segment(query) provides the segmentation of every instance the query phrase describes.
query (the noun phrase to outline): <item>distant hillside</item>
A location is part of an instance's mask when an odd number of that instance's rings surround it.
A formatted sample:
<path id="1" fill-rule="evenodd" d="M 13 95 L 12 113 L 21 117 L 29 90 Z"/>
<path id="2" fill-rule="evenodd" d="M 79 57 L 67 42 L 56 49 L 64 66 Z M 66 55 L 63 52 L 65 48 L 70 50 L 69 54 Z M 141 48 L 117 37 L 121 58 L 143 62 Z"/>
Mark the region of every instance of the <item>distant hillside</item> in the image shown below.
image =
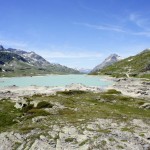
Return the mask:
<path id="1" fill-rule="evenodd" d="M 90 74 L 94 74 L 98 71 L 99 71 L 104 68 L 111 65 L 116 62 L 122 59 L 121 58 L 121 57 L 116 54 L 113 54 L 111 55 L 105 59 L 102 63 L 98 65 L 93 69 L 92 70 L 90 73 Z"/>
<path id="2" fill-rule="evenodd" d="M 125 59 L 115 63 L 112 65 L 105 68 L 101 70 L 96 72 L 96 74 L 100 74 L 109 75 L 116 77 L 137 77 L 150 78 L 150 49 L 147 49 L 134 56 L 129 57 Z"/>
<path id="3" fill-rule="evenodd" d="M 10 49 L 5 49 L 1 44 L 0 47 L 0 76 L 22 76 L 31 75 L 50 74 L 76 74 L 80 73 L 80 72 L 71 68 L 66 67 L 59 64 L 54 64 L 47 61 L 44 58 L 33 52 L 28 52 L 20 50 L 9 48 Z"/>
<path id="4" fill-rule="evenodd" d="M 84 74 L 86 74 L 90 73 L 91 69 L 81 68 L 76 70 L 78 70 L 78 71 Z"/>

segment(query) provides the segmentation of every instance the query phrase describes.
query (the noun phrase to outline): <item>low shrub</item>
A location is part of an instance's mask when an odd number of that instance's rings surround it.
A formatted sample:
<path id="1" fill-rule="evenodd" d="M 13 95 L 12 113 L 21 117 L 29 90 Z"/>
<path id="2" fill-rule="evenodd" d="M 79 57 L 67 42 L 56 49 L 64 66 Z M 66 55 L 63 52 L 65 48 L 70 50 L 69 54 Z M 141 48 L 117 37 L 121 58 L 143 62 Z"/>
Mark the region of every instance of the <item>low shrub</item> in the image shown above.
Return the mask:
<path id="1" fill-rule="evenodd" d="M 33 109 L 34 105 L 32 104 L 26 105 L 26 104 L 22 107 L 22 111 L 25 113 L 32 109 Z"/>
<path id="2" fill-rule="evenodd" d="M 68 90 L 70 91 L 65 91 L 57 92 L 57 94 L 63 94 L 68 95 L 81 94 L 85 94 L 87 92 L 80 90 Z"/>
<path id="3" fill-rule="evenodd" d="M 114 89 L 110 89 L 105 93 L 110 94 L 121 94 L 121 92 Z"/>
<path id="4" fill-rule="evenodd" d="M 76 139 L 72 138 L 69 138 L 65 139 L 65 142 L 72 142 Z"/>
<path id="5" fill-rule="evenodd" d="M 40 102 L 38 103 L 36 108 L 40 109 L 43 108 L 52 108 L 53 106 L 54 105 L 50 103 L 45 101 Z"/>
<path id="6" fill-rule="evenodd" d="M 46 111 L 41 109 L 32 109 L 28 111 L 28 114 L 30 114 L 34 116 L 46 116 L 51 114 Z"/>

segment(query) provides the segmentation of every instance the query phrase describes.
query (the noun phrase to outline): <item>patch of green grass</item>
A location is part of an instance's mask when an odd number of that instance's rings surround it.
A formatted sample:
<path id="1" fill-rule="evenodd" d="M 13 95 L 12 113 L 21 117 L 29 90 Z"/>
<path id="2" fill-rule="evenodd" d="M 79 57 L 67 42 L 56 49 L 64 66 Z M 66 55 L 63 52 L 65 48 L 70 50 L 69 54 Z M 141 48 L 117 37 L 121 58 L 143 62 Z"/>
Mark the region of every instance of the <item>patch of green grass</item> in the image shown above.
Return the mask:
<path id="1" fill-rule="evenodd" d="M 117 62 L 100 70 L 101 71 L 98 71 L 94 74 L 109 75 L 110 75 L 114 77 L 127 77 L 126 74 L 127 73 L 129 72 L 130 77 L 133 77 L 146 78 L 150 79 L 149 67 L 150 63 L 149 59 L 150 57 L 150 51 L 146 51 L 148 52 L 144 52 L 134 56 L 130 57 L 127 58 Z"/>
<path id="2" fill-rule="evenodd" d="M 125 127 L 121 129 L 121 131 L 125 131 L 129 132 L 134 133 L 134 132 L 133 128 L 131 128 Z"/>
<path id="3" fill-rule="evenodd" d="M 52 108 L 53 106 L 54 105 L 50 103 L 45 101 L 42 101 L 38 103 L 36 108 L 38 109 L 45 108 Z"/>
<path id="4" fill-rule="evenodd" d="M 31 98 L 42 97 L 45 95 L 41 94 L 35 94 L 31 96 L 33 97 Z"/>
<path id="5" fill-rule="evenodd" d="M 109 141 L 113 142 L 116 141 L 114 138 L 109 138 Z"/>
<path id="6" fill-rule="evenodd" d="M 55 142 L 56 141 L 59 139 L 60 139 L 59 134 L 57 134 L 54 138 Z"/>
<path id="7" fill-rule="evenodd" d="M 17 123 L 15 120 L 18 118 L 18 120 L 21 115 L 22 117 L 22 112 L 14 107 L 15 104 L 13 103 L 9 100 L 2 100 L 4 101 L 0 101 L 0 131 L 4 130 L 8 128 Z"/>
<path id="8" fill-rule="evenodd" d="M 150 74 L 143 74 L 138 77 L 142 78 L 145 78 L 150 79 Z"/>
<path id="9" fill-rule="evenodd" d="M 142 105 L 146 102 L 143 101 L 138 102 L 139 105 Z"/>
<path id="10" fill-rule="evenodd" d="M 89 140 L 87 139 L 83 141 L 78 145 L 81 146 L 82 146 L 86 144 Z"/>
<path id="11" fill-rule="evenodd" d="M 59 110 L 59 115 L 68 115 L 75 114 L 75 112 L 73 110 L 66 108 L 64 109 Z"/>
<path id="12" fill-rule="evenodd" d="M 74 138 L 69 138 L 65 139 L 65 142 L 69 142 L 69 143 L 74 141 L 76 139 Z"/>
<path id="13" fill-rule="evenodd" d="M 32 104 L 28 104 L 30 105 L 26 104 L 22 109 L 22 112 L 26 113 L 30 110 L 34 108 L 34 105 Z"/>
<path id="14" fill-rule="evenodd" d="M 0 122 L 0 128 L 8 128 L 12 126 L 15 130 L 22 128 L 22 123 L 27 128 L 31 123 L 33 117 L 40 116 L 47 116 L 46 119 L 47 125 L 62 124 L 60 125 L 67 124 L 71 124 L 75 126 L 79 126 L 88 122 L 93 121 L 98 118 L 108 118 L 117 120 L 119 122 L 126 121 L 134 119 L 139 119 L 148 120 L 150 117 L 150 110 L 146 110 L 139 108 L 139 103 L 146 102 L 146 100 L 124 96 L 120 94 L 114 94 L 114 90 L 111 95 L 105 92 L 101 93 L 97 93 L 87 92 L 83 93 L 77 92 L 73 92 L 74 94 L 68 94 L 60 93 L 52 96 L 40 95 L 36 95 L 36 97 L 30 97 L 33 101 L 35 100 L 39 102 L 46 103 L 46 104 L 36 108 L 28 102 L 25 108 L 21 110 L 14 108 L 14 103 L 6 100 L 0 102 L 0 116 L 3 119 Z M 46 106 L 50 104 L 55 104 L 56 102 L 64 107 L 58 108 L 55 113 L 50 114 L 42 108 L 48 107 Z M 39 123 L 34 123 L 35 126 L 41 129 L 45 130 L 45 125 L 43 121 Z M 107 134 L 111 132 L 110 130 L 100 129 L 97 131 L 102 133 Z M 22 122 L 19 124 L 13 120 L 18 120 Z M 100 100 L 104 100 L 103 102 Z M 127 129 L 123 129 L 124 131 Z"/>
<path id="15" fill-rule="evenodd" d="M 140 133 L 139 136 L 144 137 L 146 135 L 144 133 Z"/>
<path id="16" fill-rule="evenodd" d="M 50 113 L 46 111 L 41 109 L 37 109 L 33 108 L 34 109 L 29 110 L 27 113 L 31 115 L 33 116 L 31 117 L 40 116 L 45 116 L 50 115 Z"/>
<path id="17" fill-rule="evenodd" d="M 110 89 L 106 92 L 104 93 L 108 94 L 121 94 L 121 92 L 114 89 Z"/>
<path id="18" fill-rule="evenodd" d="M 105 129 L 99 129 L 95 131 L 99 132 L 104 133 L 106 134 L 111 132 L 111 130 Z"/>
<path id="19" fill-rule="evenodd" d="M 124 147 L 120 145 L 117 145 L 117 148 L 120 149 L 124 149 Z"/>
<path id="20" fill-rule="evenodd" d="M 61 91 L 56 93 L 58 94 L 71 95 L 83 94 L 87 93 L 85 91 L 77 90 L 70 90 L 68 91 Z"/>
<path id="21" fill-rule="evenodd" d="M 28 127 L 23 127 L 20 129 L 21 133 L 25 134 L 30 132 L 30 131 L 34 129 L 34 127 L 26 126 Z"/>
<path id="22" fill-rule="evenodd" d="M 104 140 L 102 140 L 101 143 L 102 146 L 104 146 L 108 143 Z"/>
<path id="23" fill-rule="evenodd" d="M 14 144 L 12 150 L 16 150 L 22 143 L 18 142 L 14 142 L 16 143 Z"/>

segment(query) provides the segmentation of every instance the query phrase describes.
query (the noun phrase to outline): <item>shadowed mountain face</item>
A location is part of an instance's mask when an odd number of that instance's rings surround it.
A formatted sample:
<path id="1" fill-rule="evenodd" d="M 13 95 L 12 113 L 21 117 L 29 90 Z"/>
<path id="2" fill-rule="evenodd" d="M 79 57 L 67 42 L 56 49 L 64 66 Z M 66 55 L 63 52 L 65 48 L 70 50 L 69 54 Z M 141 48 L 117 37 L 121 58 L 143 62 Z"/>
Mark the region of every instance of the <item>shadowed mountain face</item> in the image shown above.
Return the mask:
<path id="1" fill-rule="evenodd" d="M 58 74 L 76 74 L 80 72 L 71 68 L 66 67 L 59 64 L 54 64 L 47 61 L 42 57 L 34 52 L 28 52 L 16 49 L 11 48 L 5 49 L 1 44 L 0 47 L 0 76 L 15 76 L 30 75 L 47 74 L 51 73 Z"/>
<path id="2" fill-rule="evenodd" d="M 102 63 L 96 66 L 91 72 L 91 73 L 96 72 L 110 65 L 111 65 L 116 62 L 122 59 L 121 58 L 121 57 L 116 54 L 113 54 L 111 55 L 105 59 Z"/>

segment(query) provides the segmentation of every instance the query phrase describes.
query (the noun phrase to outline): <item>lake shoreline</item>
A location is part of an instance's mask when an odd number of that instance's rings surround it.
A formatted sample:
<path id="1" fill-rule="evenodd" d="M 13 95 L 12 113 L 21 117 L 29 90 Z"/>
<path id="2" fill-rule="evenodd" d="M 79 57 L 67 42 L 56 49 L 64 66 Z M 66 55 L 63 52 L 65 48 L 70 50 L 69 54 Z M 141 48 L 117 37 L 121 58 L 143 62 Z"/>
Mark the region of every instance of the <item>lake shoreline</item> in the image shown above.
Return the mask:
<path id="1" fill-rule="evenodd" d="M 105 143 L 104 147 L 108 149 L 118 149 L 119 144 L 121 148 L 130 149 L 140 148 L 143 149 L 150 146 L 149 140 L 150 136 L 149 107 L 148 95 L 142 92 L 135 95 L 132 93 L 138 92 L 139 88 L 144 90 L 147 86 L 146 92 L 149 92 L 150 82 L 139 79 L 132 79 L 122 78 L 118 79 L 112 78 L 113 81 L 115 81 L 113 85 L 106 88 L 102 88 L 93 86 L 86 86 L 82 84 L 71 84 L 64 87 L 58 86 L 49 87 L 47 86 L 38 86 L 20 87 L 14 86 L 4 87 L 0 87 L 0 95 L 1 109 L 7 116 L 8 119 L 10 114 L 17 114 L 12 120 L 17 122 L 9 126 L 5 126 L 5 119 L 3 119 L 4 125 L 0 128 L 5 127 L 0 134 L 0 144 L 3 149 L 10 149 L 16 146 L 17 141 L 19 141 L 18 147 L 24 149 L 24 148 L 37 149 L 37 148 L 44 149 L 58 149 L 62 146 L 62 149 L 87 149 L 91 147 L 91 143 L 95 142 L 95 137 L 97 137 L 96 142 L 97 140 L 96 146 L 102 143 Z M 44 107 L 39 109 L 37 106 L 45 101 L 52 103 L 52 108 Z M 30 109 L 26 112 L 22 113 L 24 107 Z M 86 91 L 88 92 L 76 92 L 76 90 Z M 88 140 L 94 139 L 92 142 Z M 20 116 L 17 115 L 20 111 Z M 117 91 L 109 89 L 116 89 Z M 109 93 L 113 91 L 115 93 Z M 121 90 L 121 93 L 117 92 Z M 10 105 L 12 105 L 10 110 Z M 137 97 L 139 98 L 132 98 Z"/>
<path id="2" fill-rule="evenodd" d="M 107 76 L 103 76 L 103 79 L 107 81 L 112 81 L 113 83 L 114 84 L 105 87 L 95 86 L 89 86 L 79 83 L 74 83 L 64 86 L 38 86 L 34 85 L 25 87 L 19 87 L 15 85 L 4 87 L 0 87 L 0 98 L 9 98 L 7 97 L 13 98 L 17 98 L 21 96 L 31 96 L 35 94 L 44 94 L 49 95 L 54 94 L 59 91 L 74 90 L 78 90 L 96 92 L 101 92 L 106 91 L 110 89 L 114 89 L 121 92 L 123 95 L 133 97 L 142 98 L 146 98 L 146 99 L 150 98 L 150 81 L 148 80 L 144 81 L 143 79 L 135 78 L 114 78 Z"/>

